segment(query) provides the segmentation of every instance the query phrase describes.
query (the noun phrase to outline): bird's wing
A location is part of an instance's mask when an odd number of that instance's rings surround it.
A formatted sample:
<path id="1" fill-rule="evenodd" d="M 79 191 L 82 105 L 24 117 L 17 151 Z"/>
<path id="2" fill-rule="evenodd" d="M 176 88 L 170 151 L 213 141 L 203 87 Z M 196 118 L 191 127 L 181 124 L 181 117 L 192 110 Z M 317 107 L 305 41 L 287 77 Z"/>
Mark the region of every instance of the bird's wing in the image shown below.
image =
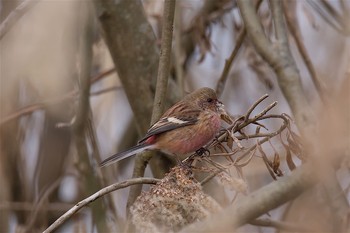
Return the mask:
<path id="1" fill-rule="evenodd" d="M 178 112 L 171 112 L 167 111 L 159 121 L 152 125 L 146 134 L 145 137 L 140 140 L 139 143 L 141 143 L 148 139 L 149 137 L 172 130 L 186 126 L 195 124 L 198 120 L 198 117 L 200 113 L 200 110 L 192 110 L 190 109 L 186 110 L 186 109 L 182 111 L 177 113 Z"/>

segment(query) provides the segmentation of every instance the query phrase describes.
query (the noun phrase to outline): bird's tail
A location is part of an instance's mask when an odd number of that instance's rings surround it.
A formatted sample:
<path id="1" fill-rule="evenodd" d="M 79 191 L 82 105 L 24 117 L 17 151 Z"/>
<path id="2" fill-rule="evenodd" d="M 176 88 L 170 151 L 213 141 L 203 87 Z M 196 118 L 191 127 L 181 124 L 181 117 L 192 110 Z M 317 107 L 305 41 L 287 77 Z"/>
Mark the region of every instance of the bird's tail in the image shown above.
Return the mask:
<path id="1" fill-rule="evenodd" d="M 139 144 L 123 152 L 118 153 L 111 156 L 101 162 L 100 166 L 103 167 L 111 163 L 119 161 L 133 155 L 141 152 L 145 150 L 150 149 L 154 146 L 152 145 L 143 144 Z"/>

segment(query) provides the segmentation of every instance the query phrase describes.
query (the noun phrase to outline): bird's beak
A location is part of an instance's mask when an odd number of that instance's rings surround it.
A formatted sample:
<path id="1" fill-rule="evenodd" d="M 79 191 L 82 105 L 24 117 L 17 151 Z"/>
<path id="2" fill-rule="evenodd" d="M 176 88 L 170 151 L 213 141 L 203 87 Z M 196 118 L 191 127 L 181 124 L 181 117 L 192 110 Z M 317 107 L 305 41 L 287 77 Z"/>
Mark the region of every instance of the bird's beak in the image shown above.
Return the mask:
<path id="1" fill-rule="evenodd" d="M 233 123 L 233 121 L 228 113 L 226 112 L 225 107 L 223 103 L 219 101 L 218 100 L 216 105 L 218 110 L 218 111 L 220 115 L 220 118 L 226 122 L 226 123 L 231 124 Z"/>

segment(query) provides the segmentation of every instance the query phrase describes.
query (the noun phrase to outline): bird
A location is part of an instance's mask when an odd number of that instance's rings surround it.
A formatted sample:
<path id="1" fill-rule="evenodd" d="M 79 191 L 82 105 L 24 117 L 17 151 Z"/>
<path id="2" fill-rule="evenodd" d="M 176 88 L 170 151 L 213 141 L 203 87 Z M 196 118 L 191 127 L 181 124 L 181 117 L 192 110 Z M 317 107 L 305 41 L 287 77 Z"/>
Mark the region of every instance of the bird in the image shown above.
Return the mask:
<path id="1" fill-rule="evenodd" d="M 148 150 L 159 150 L 167 154 L 178 155 L 185 155 L 200 150 L 212 141 L 220 130 L 221 126 L 221 119 L 226 119 L 221 116 L 228 116 L 225 110 L 225 107 L 222 102 L 218 100 L 216 93 L 213 89 L 207 87 L 203 87 L 187 95 L 181 100 L 168 109 L 160 118 L 160 119 L 151 126 L 143 138 L 136 145 L 125 151 L 113 155 L 101 162 L 100 166 L 102 167 L 121 160 L 141 152 Z"/>

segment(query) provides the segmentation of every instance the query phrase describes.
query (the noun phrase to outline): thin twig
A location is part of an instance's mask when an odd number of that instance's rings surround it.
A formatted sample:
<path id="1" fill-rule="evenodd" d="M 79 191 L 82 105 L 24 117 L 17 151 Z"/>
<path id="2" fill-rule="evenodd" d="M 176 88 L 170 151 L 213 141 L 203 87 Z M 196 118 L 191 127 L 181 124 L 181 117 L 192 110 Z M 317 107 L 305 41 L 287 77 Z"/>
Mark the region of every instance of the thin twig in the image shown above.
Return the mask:
<path id="1" fill-rule="evenodd" d="M 216 92 L 219 97 L 222 95 L 226 81 L 228 77 L 229 72 L 233 62 L 237 56 L 238 52 L 241 47 L 246 36 L 246 30 L 244 26 L 243 26 L 237 38 L 235 47 L 234 48 L 229 57 L 225 62 L 224 68 L 220 77 L 217 83 L 216 88 Z M 259 0 L 256 6 L 256 10 L 258 10 L 262 0 Z"/>
<path id="2" fill-rule="evenodd" d="M 264 100 L 268 97 L 268 94 L 266 94 L 264 95 L 257 100 L 248 110 L 245 116 L 245 120 L 248 120 L 250 116 L 253 111 L 257 106 L 258 105 Z"/>
<path id="3" fill-rule="evenodd" d="M 119 90 L 123 87 L 117 86 L 111 86 L 113 87 L 109 87 L 98 91 L 91 92 L 90 95 L 91 96 L 96 96 L 107 93 L 113 91 Z"/>
<path id="4" fill-rule="evenodd" d="M 233 62 L 237 56 L 238 52 L 242 45 L 246 35 L 246 31 L 244 27 L 243 27 L 240 32 L 237 38 L 236 43 L 236 44 L 228 59 L 226 59 L 222 73 L 217 83 L 216 88 L 216 92 L 219 97 L 222 95 L 227 78 L 231 68 Z"/>
<path id="5" fill-rule="evenodd" d="M 112 73 L 116 72 L 116 70 L 113 66 L 113 68 L 107 69 L 107 70 L 102 72 L 95 76 L 91 78 L 91 82 L 90 80 L 91 84 L 92 84 L 108 76 L 109 75 L 114 74 Z"/>
<path id="6" fill-rule="evenodd" d="M 259 136 L 264 138 L 260 140 L 258 140 L 256 144 L 248 149 L 241 155 L 235 159 L 233 163 L 228 166 L 230 166 L 241 167 L 247 165 L 253 157 L 255 153 L 255 152 L 259 146 L 267 142 L 272 138 L 278 135 L 283 131 L 289 126 L 289 120 L 286 116 L 282 115 L 265 115 L 261 113 L 265 112 L 266 114 L 267 110 L 271 108 L 269 107 L 268 107 L 259 114 L 258 113 L 259 117 L 255 120 L 260 120 L 274 118 L 278 118 L 282 119 L 284 123 L 283 124 L 279 129 L 274 132 L 267 134 L 263 134 L 256 136 L 251 134 L 251 138 L 254 138 Z M 216 172 L 212 172 L 211 174 L 201 181 L 201 185 L 203 185 L 220 173 L 223 170 L 217 170 Z M 237 153 L 237 151 L 233 151 L 235 152 L 229 153 L 214 154 L 210 156 L 232 156 L 232 155 Z M 245 161 L 243 163 L 239 164 L 237 163 L 247 156 L 249 154 L 249 158 Z M 225 139 L 224 135 L 221 135 L 218 140 L 221 141 Z M 210 148 L 216 145 L 217 144 L 213 143 L 208 147 Z M 247 137 L 245 137 L 236 137 L 239 139 L 243 139 Z M 185 162 L 188 160 L 186 159 L 183 161 Z M 253 105 L 256 107 L 256 103 Z M 226 132 L 222 134 L 227 134 L 227 132 Z M 241 149 L 245 151 L 245 148 Z"/>
<path id="7" fill-rule="evenodd" d="M 324 84 L 318 77 L 315 69 L 310 58 L 304 45 L 302 42 L 302 39 L 296 18 L 296 5 L 295 7 L 296 2 L 294 1 L 283 1 L 283 7 L 286 20 L 289 29 L 296 43 L 299 52 L 307 68 L 320 97 L 323 102 L 324 102 L 326 97 L 325 92 L 326 94 L 326 88 Z"/>
<path id="8" fill-rule="evenodd" d="M 155 184 L 160 181 L 159 179 L 149 178 L 133 178 L 135 179 L 130 179 L 122 182 L 113 184 L 106 187 L 98 191 L 92 195 L 82 200 L 60 217 L 43 232 L 43 233 L 47 233 L 52 232 L 58 228 L 60 226 L 73 215 L 79 211 L 80 209 L 99 198 L 100 198 L 107 194 L 116 190 L 131 186 L 131 185 L 142 184 Z"/>

